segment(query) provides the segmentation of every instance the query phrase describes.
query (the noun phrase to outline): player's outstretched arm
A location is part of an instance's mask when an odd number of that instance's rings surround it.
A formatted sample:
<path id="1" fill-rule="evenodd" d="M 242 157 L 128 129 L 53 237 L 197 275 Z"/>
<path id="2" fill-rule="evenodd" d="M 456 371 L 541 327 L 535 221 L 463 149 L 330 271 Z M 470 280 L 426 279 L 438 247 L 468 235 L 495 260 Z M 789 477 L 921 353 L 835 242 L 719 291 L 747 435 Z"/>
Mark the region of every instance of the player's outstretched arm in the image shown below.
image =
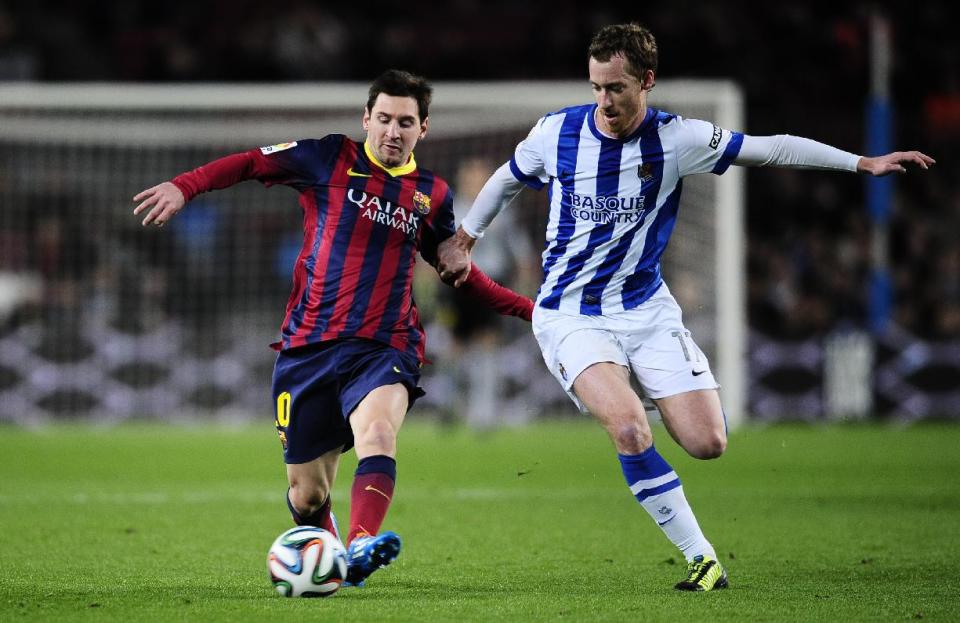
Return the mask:
<path id="1" fill-rule="evenodd" d="M 181 210 L 186 202 L 183 193 L 176 185 L 168 181 L 144 190 L 133 197 L 133 201 L 139 203 L 133 212 L 136 216 L 149 209 L 146 216 L 141 225 L 146 226 L 152 223 L 159 227 L 161 227 Z"/>
<path id="2" fill-rule="evenodd" d="M 180 211 L 184 205 L 200 193 L 226 188 L 248 179 L 258 179 L 276 182 L 276 169 L 271 167 L 263 160 L 259 150 L 251 150 L 220 158 L 187 172 L 182 173 L 171 180 L 140 192 L 132 200 L 141 203 L 133 210 L 136 216 L 145 210 L 149 210 L 143 221 L 144 226 L 151 224 L 162 226 Z"/>
<path id="3" fill-rule="evenodd" d="M 932 158 L 918 151 L 907 151 L 903 152 L 899 151 L 876 157 L 861 157 L 857 164 L 857 171 L 875 176 L 882 176 L 892 173 L 906 173 L 905 164 L 913 164 L 925 170 L 937 162 Z"/>
<path id="4" fill-rule="evenodd" d="M 501 314 L 514 316 L 531 321 L 534 303 L 531 299 L 495 282 L 478 267 L 471 263 L 469 267 L 468 275 L 462 285 L 462 291 Z"/>
<path id="5" fill-rule="evenodd" d="M 901 173 L 907 172 L 905 165 L 915 165 L 925 169 L 936 163 L 934 159 L 918 151 L 895 152 L 875 157 L 864 157 L 809 139 L 785 134 L 772 136 L 759 136 L 743 135 L 740 149 L 734 160 L 735 164 L 743 166 L 768 166 L 792 168 L 857 172 L 880 176 L 896 172 Z"/>

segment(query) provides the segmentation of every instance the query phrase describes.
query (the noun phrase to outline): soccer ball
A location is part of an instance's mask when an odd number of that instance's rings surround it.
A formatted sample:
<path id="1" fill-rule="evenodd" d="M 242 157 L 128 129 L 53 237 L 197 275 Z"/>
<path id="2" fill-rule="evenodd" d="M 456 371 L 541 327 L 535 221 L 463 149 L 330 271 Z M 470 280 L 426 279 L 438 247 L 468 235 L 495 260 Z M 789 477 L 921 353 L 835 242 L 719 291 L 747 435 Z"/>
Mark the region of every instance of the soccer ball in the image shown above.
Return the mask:
<path id="1" fill-rule="evenodd" d="M 337 537 L 323 529 L 311 526 L 299 526 L 286 531 L 277 538 L 270 547 L 267 559 L 268 570 L 275 589 L 281 595 L 287 597 L 327 597 L 336 593 L 347 574 L 347 562 L 345 549 Z"/>

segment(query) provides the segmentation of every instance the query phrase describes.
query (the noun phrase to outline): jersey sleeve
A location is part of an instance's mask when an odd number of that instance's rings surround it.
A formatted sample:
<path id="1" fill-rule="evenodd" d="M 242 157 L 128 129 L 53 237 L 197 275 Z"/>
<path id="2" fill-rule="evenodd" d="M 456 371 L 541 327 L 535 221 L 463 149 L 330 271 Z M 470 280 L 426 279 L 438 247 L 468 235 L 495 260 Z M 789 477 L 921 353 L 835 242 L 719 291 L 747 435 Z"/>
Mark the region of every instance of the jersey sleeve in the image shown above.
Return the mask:
<path id="1" fill-rule="evenodd" d="M 518 317 L 527 321 L 531 321 L 534 304 L 532 300 L 510 289 L 495 282 L 475 264 L 471 263 L 471 269 L 467 278 L 461 288 L 466 294 L 502 315 L 506 315 Z"/>
<path id="2" fill-rule="evenodd" d="M 678 116 L 674 121 L 677 125 L 675 129 L 676 135 L 677 159 L 680 177 L 694 174 L 710 172 L 719 175 L 724 173 L 738 155 L 743 141 L 743 133 L 725 129 L 709 122 L 693 119 L 685 119 Z"/>
<path id="3" fill-rule="evenodd" d="M 454 210 L 454 195 L 448 186 L 443 191 L 442 200 L 435 214 L 424 222 L 420 245 L 420 254 L 432 267 L 437 264 L 439 243 L 454 235 L 456 228 Z"/>
<path id="4" fill-rule="evenodd" d="M 788 135 L 758 136 L 744 135 L 742 148 L 734 162 L 739 165 L 750 166 L 772 166 L 802 169 L 831 170 L 856 172 L 860 156 L 810 139 Z"/>
<path id="5" fill-rule="evenodd" d="M 467 234 L 476 239 L 482 238 L 485 231 L 490 225 L 494 218 L 519 194 L 523 187 L 523 183 L 517 179 L 510 169 L 509 163 L 505 163 L 495 171 L 483 186 L 470 209 L 462 221 L 461 226 Z"/>
<path id="6" fill-rule="evenodd" d="M 515 152 L 509 163 L 511 173 L 519 181 L 536 190 L 540 190 L 549 181 L 549 177 L 546 173 L 545 168 L 543 150 L 543 135 L 545 118 L 541 118 L 531 130 L 526 138 L 517 145 Z"/>
<path id="7" fill-rule="evenodd" d="M 329 135 L 321 139 L 300 140 L 261 147 L 251 152 L 257 162 L 257 179 L 267 186 L 278 184 L 290 186 L 299 190 L 328 181 L 337 159 L 344 137 L 340 135 Z"/>

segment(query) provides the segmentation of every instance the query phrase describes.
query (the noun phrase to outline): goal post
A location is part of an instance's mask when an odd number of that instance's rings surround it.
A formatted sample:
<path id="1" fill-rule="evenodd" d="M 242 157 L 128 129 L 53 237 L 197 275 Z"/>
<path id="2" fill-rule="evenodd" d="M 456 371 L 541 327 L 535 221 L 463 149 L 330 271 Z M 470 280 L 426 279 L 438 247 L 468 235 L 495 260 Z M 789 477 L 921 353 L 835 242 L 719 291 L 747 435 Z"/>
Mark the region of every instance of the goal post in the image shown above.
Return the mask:
<path id="1" fill-rule="evenodd" d="M 292 84 L 6 84 L 0 85 L 0 244 L 0 288 L 12 288 L 11 310 L 19 304 L 30 311 L 18 317 L 0 306 L 0 367 L 0 405 L 17 405 L 16 413 L 0 411 L 0 419 L 22 420 L 24 410 L 55 415 L 91 409 L 117 418 L 198 409 L 224 415 L 261 410 L 266 401 L 249 389 L 272 361 L 261 347 L 275 335 L 290 281 L 283 248 L 300 229 L 290 195 L 247 186 L 197 198 L 201 206 L 166 238 L 137 230 L 129 199 L 134 192 L 231 151 L 331 133 L 362 137 L 360 119 L 369 85 L 354 83 Z M 745 350 L 744 175 L 736 166 L 721 176 L 703 175 L 685 179 L 678 222 L 664 261 L 664 276 L 684 311 L 685 322 L 713 363 L 731 428 L 745 418 Z M 500 164 L 543 113 L 591 101 L 587 81 L 435 82 L 429 136 L 417 149 L 418 160 L 455 184 L 455 169 L 468 158 L 479 156 Z M 707 80 L 660 80 L 649 98 L 653 106 L 736 130 L 745 129 L 742 92 L 732 82 Z M 510 209 L 519 211 L 518 220 L 542 246 L 546 217 L 544 196 L 526 190 Z M 61 246 L 39 266 L 36 255 L 46 249 L 40 242 Z M 58 297 L 52 309 L 43 309 L 53 293 Z"/>

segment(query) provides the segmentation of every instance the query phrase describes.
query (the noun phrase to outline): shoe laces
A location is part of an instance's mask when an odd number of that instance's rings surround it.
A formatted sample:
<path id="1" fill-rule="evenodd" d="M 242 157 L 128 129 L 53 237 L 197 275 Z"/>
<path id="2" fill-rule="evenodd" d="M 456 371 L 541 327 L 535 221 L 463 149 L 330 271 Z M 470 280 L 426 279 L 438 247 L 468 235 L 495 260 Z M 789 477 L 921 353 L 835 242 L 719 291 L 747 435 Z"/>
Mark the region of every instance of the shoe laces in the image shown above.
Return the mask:
<path id="1" fill-rule="evenodd" d="M 701 556 L 696 556 L 688 565 L 688 576 L 692 578 L 701 573 L 704 569 L 713 559 L 706 559 Z"/>

